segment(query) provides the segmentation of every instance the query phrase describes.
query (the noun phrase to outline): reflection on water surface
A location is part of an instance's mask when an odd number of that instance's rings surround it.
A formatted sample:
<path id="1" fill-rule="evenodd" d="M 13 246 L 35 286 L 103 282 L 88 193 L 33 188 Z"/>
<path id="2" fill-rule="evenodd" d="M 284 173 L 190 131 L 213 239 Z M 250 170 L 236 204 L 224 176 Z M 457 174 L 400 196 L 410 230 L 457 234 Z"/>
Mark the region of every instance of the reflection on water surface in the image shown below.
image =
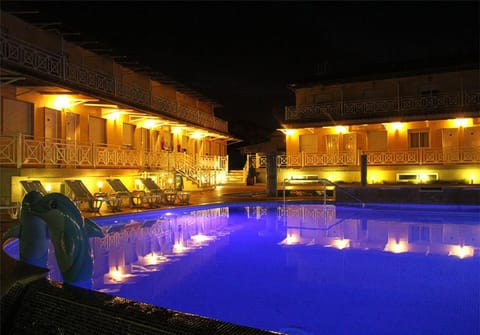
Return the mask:
<path id="1" fill-rule="evenodd" d="M 95 267 L 92 289 L 169 308 L 250 326 L 293 334 L 470 334 L 480 333 L 480 226 L 477 209 L 455 210 L 440 206 L 421 206 L 409 208 L 370 207 L 362 208 L 307 204 L 258 203 L 215 207 L 199 207 L 188 213 L 185 208 L 173 211 L 159 211 L 95 220 L 107 233 L 105 237 L 92 239 Z M 61 276 L 55 268 L 55 258 L 50 254 L 51 277 L 58 280 Z"/>

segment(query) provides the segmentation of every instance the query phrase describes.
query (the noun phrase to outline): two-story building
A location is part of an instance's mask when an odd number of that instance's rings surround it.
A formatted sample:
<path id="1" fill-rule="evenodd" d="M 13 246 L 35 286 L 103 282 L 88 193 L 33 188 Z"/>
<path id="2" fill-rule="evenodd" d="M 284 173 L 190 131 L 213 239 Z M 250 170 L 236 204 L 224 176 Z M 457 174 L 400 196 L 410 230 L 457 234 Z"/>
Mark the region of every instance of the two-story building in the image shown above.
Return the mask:
<path id="1" fill-rule="evenodd" d="M 150 177 L 163 187 L 168 187 L 175 174 L 184 177 L 186 188 L 211 187 L 223 182 L 228 171 L 227 143 L 234 139 L 229 135 L 227 122 L 215 116 L 216 102 L 174 81 L 150 76 L 121 64 L 116 58 L 95 53 L 73 42 L 66 41 L 61 33 L 42 29 L 5 12 L 1 12 L 0 57 L 1 61 L 0 148 L 0 193 L 2 204 L 20 200 L 24 192 L 19 181 L 26 179 L 38 179 L 53 191 L 63 191 L 65 179 L 81 179 L 92 192 L 107 186 L 104 182 L 106 178 L 120 178 L 131 189 L 139 187 L 139 177 Z"/>
<path id="2" fill-rule="evenodd" d="M 309 176 L 325 178 L 333 182 L 378 184 L 401 183 L 413 183 L 418 184 L 438 182 L 445 183 L 480 184 L 480 85 L 478 64 L 432 70 L 343 78 L 323 78 L 290 85 L 296 96 L 296 106 L 286 106 L 284 128 L 280 130 L 285 134 L 286 154 L 277 155 L 278 184 L 287 179 Z M 257 153 L 255 162 L 259 168 L 266 166 L 266 156 Z"/>

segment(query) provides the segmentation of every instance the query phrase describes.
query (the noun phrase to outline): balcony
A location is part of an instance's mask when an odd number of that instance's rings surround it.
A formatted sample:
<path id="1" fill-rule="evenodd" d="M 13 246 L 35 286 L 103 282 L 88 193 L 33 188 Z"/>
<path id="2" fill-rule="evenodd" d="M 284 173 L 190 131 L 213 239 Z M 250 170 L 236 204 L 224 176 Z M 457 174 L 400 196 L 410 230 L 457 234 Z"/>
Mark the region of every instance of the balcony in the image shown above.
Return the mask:
<path id="1" fill-rule="evenodd" d="M 228 172 L 228 156 L 208 156 L 198 155 L 194 156 L 183 152 L 157 151 L 145 151 L 110 145 L 67 143 L 59 139 L 32 139 L 20 134 L 16 136 L 0 136 L 0 168 L 44 168 L 123 169 L 127 169 L 175 171 L 180 173 L 199 185 L 204 184 L 209 174 L 217 172 Z"/>
<path id="2" fill-rule="evenodd" d="M 480 147 L 462 148 L 427 148 L 392 151 L 379 151 L 363 152 L 367 157 L 367 162 L 369 166 L 391 166 L 414 165 L 439 164 L 445 165 L 462 164 L 480 164 Z M 282 168 L 326 167 L 342 166 L 349 167 L 360 166 L 360 158 L 361 152 L 314 153 L 304 153 L 281 155 L 277 155 L 277 167 Z M 256 167 L 263 168 L 267 166 L 267 155 L 258 155 L 255 163 Z"/>
<path id="3" fill-rule="evenodd" d="M 147 109 L 168 116 L 223 133 L 228 133 L 228 122 L 196 109 L 176 102 L 161 96 L 152 95 L 150 89 L 129 84 L 125 81 L 110 74 L 100 72 L 80 64 L 71 63 L 58 49 L 58 53 L 45 50 L 39 47 L 14 38 L 4 33 L 0 33 L 0 57 L 2 68 L 16 71 L 23 74 L 27 74 L 36 78 L 49 81 L 59 85 L 84 91 L 85 93 L 117 101 L 139 109 Z"/>
<path id="4" fill-rule="evenodd" d="M 433 94 L 422 96 L 403 96 L 391 98 L 356 100 L 345 100 L 337 102 L 324 103 L 309 105 L 287 106 L 285 109 L 285 118 L 286 122 L 322 122 L 329 124 L 333 121 L 354 121 L 376 120 L 376 122 L 388 121 L 394 117 L 397 121 L 400 117 L 403 121 L 412 120 L 427 116 L 431 118 L 437 118 L 446 115 L 455 115 L 462 111 L 464 116 L 476 116 L 480 107 L 480 90 L 474 90 L 472 91 L 458 91 Z"/>

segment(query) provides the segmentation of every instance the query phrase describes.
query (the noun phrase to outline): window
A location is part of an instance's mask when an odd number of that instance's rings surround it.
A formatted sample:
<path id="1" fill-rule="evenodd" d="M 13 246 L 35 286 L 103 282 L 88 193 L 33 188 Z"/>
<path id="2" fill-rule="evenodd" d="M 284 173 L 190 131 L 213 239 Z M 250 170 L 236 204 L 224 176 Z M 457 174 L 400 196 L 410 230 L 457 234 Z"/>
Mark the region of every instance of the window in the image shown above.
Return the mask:
<path id="1" fill-rule="evenodd" d="M 301 151 L 309 153 L 316 153 L 317 151 L 317 135 L 313 134 L 314 135 L 300 135 L 300 147 Z"/>
<path id="2" fill-rule="evenodd" d="M 429 146 L 429 131 L 427 130 L 410 130 L 408 135 L 409 147 L 410 148 L 428 148 Z"/>
<path id="3" fill-rule="evenodd" d="M 7 135 L 11 135 L 16 133 L 20 133 L 26 135 L 33 135 L 33 105 L 29 103 L 11 99 L 3 98 L 1 102 L 0 109 L 0 128 L 2 134 Z"/>
<path id="4" fill-rule="evenodd" d="M 430 228 L 427 226 L 412 225 L 414 226 L 409 226 L 409 241 L 412 242 L 430 242 Z"/>

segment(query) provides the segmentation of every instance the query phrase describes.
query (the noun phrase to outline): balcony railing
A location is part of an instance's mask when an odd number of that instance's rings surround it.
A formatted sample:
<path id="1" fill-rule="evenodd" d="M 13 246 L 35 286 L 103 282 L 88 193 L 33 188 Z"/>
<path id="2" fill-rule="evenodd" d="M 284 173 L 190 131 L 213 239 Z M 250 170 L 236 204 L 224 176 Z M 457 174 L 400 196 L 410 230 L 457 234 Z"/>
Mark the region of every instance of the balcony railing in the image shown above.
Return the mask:
<path id="1" fill-rule="evenodd" d="M 441 111 L 458 111 L 458 108 L 463 107 L 466 111 L 470 110 L 474 111 L 480 107 L 480 91 L 478 90 L 460 92 L 458 91 L 427 95 L 428 96 L 402 96 L 398 98 L 368 99 L 351 101 L 347 100 L 343 101 L 308 105 L 288 106 L 285 109 L 285 117 L 286 121 L 304 121 L 321 120 L 328 121 L 342 119 L 356 119 L 378 117 L 405 116 L 411 115 L 421 110 L 424 114 L 432 114 Z"/>
<path id="2" fill-rule="evenodd" d="M 195 181 L 206 171 L 219 171 L 228 172 L 228 156 L 218 156 L 190 155 L 186 153 L 163 151 L 144 151 L 112 145 L 67 143 L 58 139 L 33 139 L 20 134 L 15 136 L 0 136 L 0 167 L 29 168 L 33 167 L 50 168 L 95 168 L 116 169 L 120 168 L 143 169 L 152 169 L 168 171 L 177 171 L 183 173 L 186 177 Z"/>
<path id="3" fill-rule="evenodd" d="M 426 148 L 406 150 L 390 151 L 377 151 L 363 152 L 367 157 L 367 163 L 371 166 L 390 166 L 434 164 L 480 164 L 480 147 L 463 148 L 457 147 L 455 148 Z M 351 152 L 321 153 L 304 153 L 281 155 L 277 155 L 277 167 L 282 168 L 324 167 L 333 166 L 359 166 L 361 152 Z M 263 168 L 267 166 L 267 155 L 256 155 L 256 161 L 251 161 L 256 167 Z"/>
<path id="4" fill-rule="evenodd" d="M 121 79 L 109 74 L 103 73 L 83 65 L 70 62 L 59 49 L 58 53 L 45 50 L 35 45 L 14 38 L 4 33 L 0 33 L 0 58 L 3 68 L 9 67 L 46 79 L 53 80 L 59 84 L 85 89 L 94 94 L 123 101 L 127 103 L 181 119 L 203 127 L 226 133 L 228 133 L 228 122 L 188 106 L 173 101 L 161 96 L 153 96 L 149 88 L 129 84 Z"/>

